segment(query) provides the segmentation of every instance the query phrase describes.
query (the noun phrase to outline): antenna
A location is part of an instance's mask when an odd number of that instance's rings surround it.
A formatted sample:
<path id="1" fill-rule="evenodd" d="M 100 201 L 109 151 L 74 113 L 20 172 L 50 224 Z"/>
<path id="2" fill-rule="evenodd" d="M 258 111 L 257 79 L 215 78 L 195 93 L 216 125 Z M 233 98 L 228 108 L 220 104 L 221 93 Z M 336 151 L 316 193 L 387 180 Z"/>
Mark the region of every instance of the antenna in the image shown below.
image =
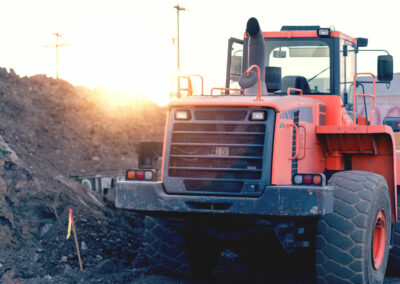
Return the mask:
<path id="1" fill-rule="evenodd" d="M 56 33 L 51 33 L 56 36 L 56 44 L 54 45 L 46 45 L 42 47 L 49 48 L 55 48 L 56 50 L 56 77 L 58 80 L 59 76 L 59 47 L 64 47 L 68 45 L 69 44 L 59 44 L 59 38 L 63 36 L 59 33 L 55 32 Z"/>

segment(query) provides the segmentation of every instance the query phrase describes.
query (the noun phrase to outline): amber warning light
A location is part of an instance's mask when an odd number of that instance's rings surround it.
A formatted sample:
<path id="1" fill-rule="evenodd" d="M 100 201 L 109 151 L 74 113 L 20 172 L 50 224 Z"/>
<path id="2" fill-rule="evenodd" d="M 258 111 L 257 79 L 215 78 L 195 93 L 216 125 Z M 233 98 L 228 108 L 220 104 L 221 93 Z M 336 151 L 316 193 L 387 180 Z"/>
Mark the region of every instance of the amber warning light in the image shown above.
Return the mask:
<path id="1" fill-rule="evenodd" d="M 325 175 L 321 174 L 297 174 L 293 176 L 293 184 L 298 185 L 320 185 L 324 186 L 326 182 L 326 180 Z"/>
<path id="2" fill-rule="evenodd" d="M 130 169 L 126 171 L 125 179 L 128 180 L 150 181 L 156 181 L 157 179 L 157 171 L 153 169 L 149 170 L 131 169 Z"/>

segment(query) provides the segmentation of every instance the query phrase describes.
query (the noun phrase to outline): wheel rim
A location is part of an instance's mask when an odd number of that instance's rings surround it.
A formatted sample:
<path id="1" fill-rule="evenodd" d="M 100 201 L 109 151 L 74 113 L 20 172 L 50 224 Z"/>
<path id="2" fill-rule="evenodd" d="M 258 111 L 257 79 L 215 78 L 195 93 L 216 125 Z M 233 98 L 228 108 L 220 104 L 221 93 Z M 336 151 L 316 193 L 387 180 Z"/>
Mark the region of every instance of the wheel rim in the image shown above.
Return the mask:
<path id="1" fill-rule="evenodd" d="M 383 210 L 380 210 L 377 215 L 375 219 L 373 237 L 373 244 L 372 248 L 373 264 L 374 268 L 377 270 L 381 267 L 383 260 L 385 252 L 386 242 L 386 221 L 385 214 Z"/>

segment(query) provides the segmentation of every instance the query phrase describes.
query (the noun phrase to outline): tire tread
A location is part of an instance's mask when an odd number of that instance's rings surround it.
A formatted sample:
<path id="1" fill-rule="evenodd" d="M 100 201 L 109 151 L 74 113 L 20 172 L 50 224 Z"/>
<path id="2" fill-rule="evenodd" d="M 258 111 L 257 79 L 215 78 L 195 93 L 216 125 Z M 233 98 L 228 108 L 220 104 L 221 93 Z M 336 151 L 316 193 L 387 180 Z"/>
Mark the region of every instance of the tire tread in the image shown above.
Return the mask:
<path id="1" fill-rule="evenodd" d="M 365 262 L 363 252 L 365 249 L 365 240 L 367 233 L 369 207 L 374 197 L 380 194 L 379 191 L 382 187 L 387 187 L 386 180 L 381 176 L 373 173 L 358 171 L 345 171 L 334 174 L 329 181 L 329 185 L 334 186 L 334 212 L 318 221 L 316 242 L 317 252 L 317 260 L 316 266 L 318 283 L 367 283 L 363 270 Z M 398 228 L 400 242 L 400 224 Z M 388 192 L 385 197 L 388 201 Z M 400 253 L 400 245 L 398 248 Z"/>

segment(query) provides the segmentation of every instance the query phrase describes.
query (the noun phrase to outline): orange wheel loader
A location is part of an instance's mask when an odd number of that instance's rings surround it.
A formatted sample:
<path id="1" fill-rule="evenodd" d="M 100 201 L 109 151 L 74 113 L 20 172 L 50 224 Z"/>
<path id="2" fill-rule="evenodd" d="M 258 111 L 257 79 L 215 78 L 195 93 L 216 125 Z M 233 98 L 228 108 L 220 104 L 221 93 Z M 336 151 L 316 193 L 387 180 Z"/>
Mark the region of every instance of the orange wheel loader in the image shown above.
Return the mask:
<path id="1" fill-rule="evenodd" d="M 367 38 L 353 38 L 341 32 L 317 26 L 284 26 L 278 32 L 263 32 L 256 18 L 249 18 L 243 39 L 229 39 L 226 84 L 224 88 L 213 88 L 209 94 L 193 95 L 192 90 L 187 90 L 190 95 L 170 103 L 163 146 L 161 181 L 149 182 L 128 179 L 117 184 L 115 204 L 117 208 L 133 210 L 145 215 L 143 250 L 150 266 L 155 272 L 206 275 L 213 272 L 222 251 L 228 248 L 245 257 L 253 246 L 257 250 L 266 249 L 265 257 L 277 262 L 274 252 L 281 250 L 289 257 L 301 252 L 301 262 L 313 263 L 317 283 L 383 283 L 389 256 L 391 265 L 400 268 L 400 229 L 397 224 L 397 194 L 399 171 L 394 130 L 399 128 L 400 118 L 391 118 L 387 124 L 374 120 L 376 84 L 389 84 L 393 78 L 393 58 L 387 51 L 381 50 L 377 60 L 377 76 L 371 73 L 358 73 L 356 56 L 366 50 Z M 372 93 L 365 93 L 366 86 L 370 86 Z"/>

